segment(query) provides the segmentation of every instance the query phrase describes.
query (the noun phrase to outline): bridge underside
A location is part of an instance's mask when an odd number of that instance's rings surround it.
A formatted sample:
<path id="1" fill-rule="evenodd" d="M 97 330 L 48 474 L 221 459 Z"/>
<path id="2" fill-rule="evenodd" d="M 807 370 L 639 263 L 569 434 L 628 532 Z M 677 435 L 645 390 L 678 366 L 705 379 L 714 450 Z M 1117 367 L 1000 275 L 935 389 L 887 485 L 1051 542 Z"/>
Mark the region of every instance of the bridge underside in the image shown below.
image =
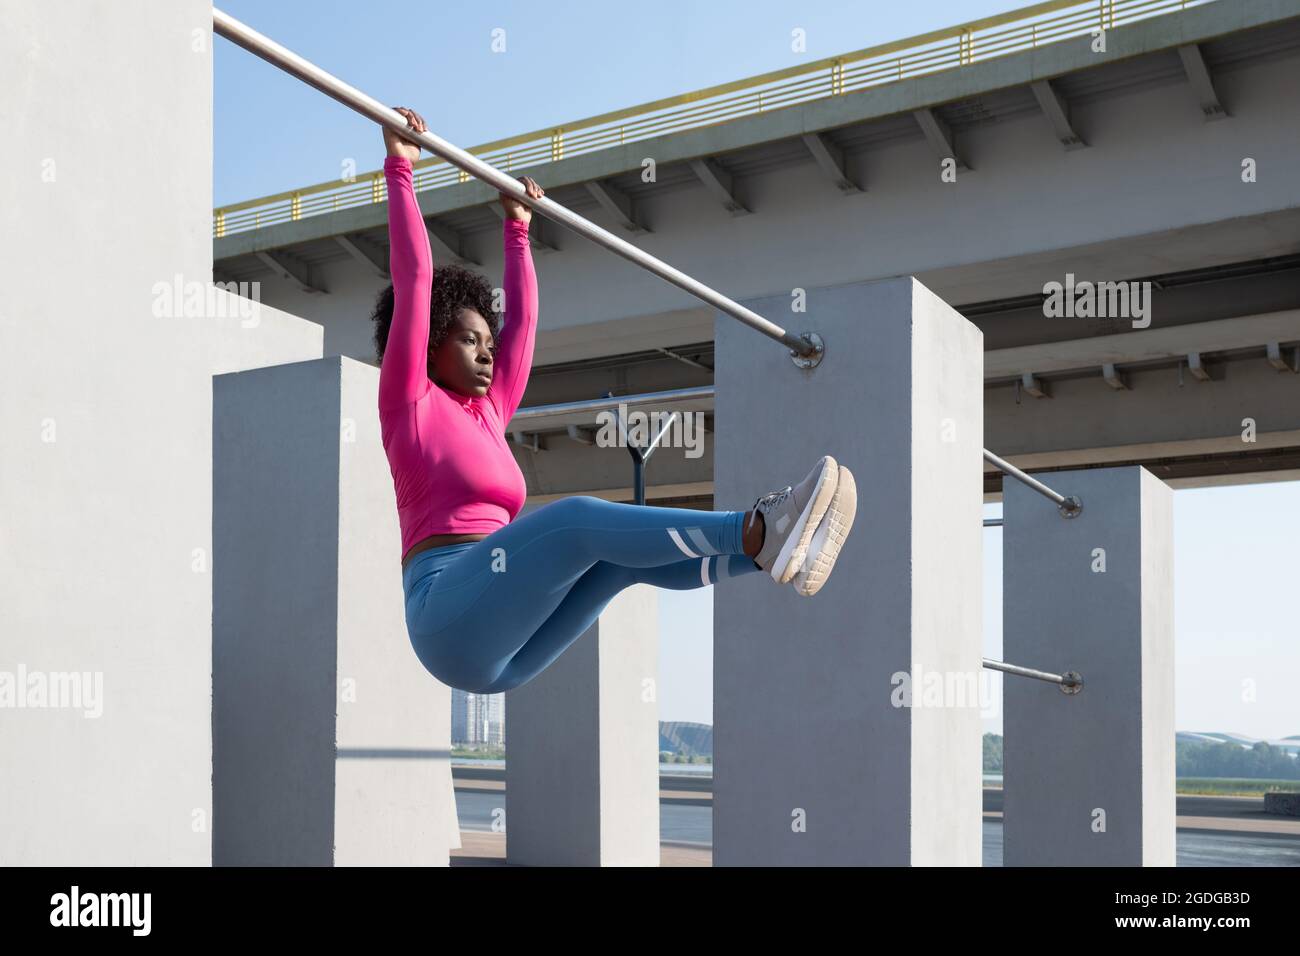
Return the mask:
<path id="1" fill-rule="evenodd" d="M 632 241 L 740 301 L 788 290 L 913 274 L 985 332 L 985 446 L 1023 468 L 1043 470 L 1140 463 L 1177 488 L 1300 478 L 1300 185 L 1293 173 L 1300 150 L 1300 5 L 1224 3 L 1118 28 L 1107 56 L 1092 54 L 1085 38 L 843 97 L 820 100 L 528 168 L 555 200 L 608 228 L 625 227 Z M 548 222 L 533 230 L 544 309 L 526 407 L 713 383 L 713 310 Z M 216 239 L 217 278 L 264 281 L 263 301 L 326 326 L 326 351 L 373 361 L 364 308 L 386 278 L 386 205 L 375 204 Z M 595 413 L 514 423 L 515 450 L 535 500 L 582 492 L 626 501 L 631 495 L 632 459 L 592 444 Z M 439 261 L 492 262 L 501 224 L 488 187 L 472 181 L 420 194 Z M 1043 313 L 1043 285 L 1066 277 L 1150 284 L 1150 325 L 1135 328 L 1129 318 L 1050 318 Z M 647 496 L 656 504 L 712 508 L 712 434 L 707 429 L 697 455 L 677 442 L 658 449 L 646 468 Z M 956 185 L 939 185 L 929 170 L 947 150 L 964 162 Z M 594 195 L 625 197 L 626 221 L 614 223 Z M 772 317 L 793 329 L 815 328 L 815 316 Z M 643 182 L 640 163 L 649 155 L 659 164 L 656 182 Z M 712 400 L 691 404 L 712 430 Z M 985 495 L 998 497 L 1002 477 L 989 470 Z M 858 480 L 870 483 L 870 462 L 863 462 Z"/>

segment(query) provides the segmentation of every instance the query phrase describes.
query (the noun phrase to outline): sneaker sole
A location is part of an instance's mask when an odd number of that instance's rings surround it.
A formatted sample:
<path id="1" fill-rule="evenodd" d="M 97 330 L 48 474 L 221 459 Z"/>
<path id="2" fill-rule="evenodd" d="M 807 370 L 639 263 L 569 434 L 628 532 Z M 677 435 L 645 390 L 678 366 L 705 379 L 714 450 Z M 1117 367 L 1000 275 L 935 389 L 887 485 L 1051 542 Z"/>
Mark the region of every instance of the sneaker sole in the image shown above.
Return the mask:
<path id="1" fill-rule="evenodd" d="M 801 567 L 813 534 L 831 504 L 838 483 L 839 467 L 833 457 L 826 456 L 826 461 L 819 482 L 799 518 L 796 528 L 791 530 L 773 564 L 771 575 L 779 583 L 789 583 Z"/>
<path id="2" fill-rule="evenodd" d="M 816 529 L 810 545 L 809 558 L 794 580 L 795 591 L 804 596 L 811 596 L 817 593 L 829 578 L 843 544 L 851 529 L 856 513 L 856 484 L 851 472 L 846 466 L 839 466 L 836 490 L 823 521 Z"/>

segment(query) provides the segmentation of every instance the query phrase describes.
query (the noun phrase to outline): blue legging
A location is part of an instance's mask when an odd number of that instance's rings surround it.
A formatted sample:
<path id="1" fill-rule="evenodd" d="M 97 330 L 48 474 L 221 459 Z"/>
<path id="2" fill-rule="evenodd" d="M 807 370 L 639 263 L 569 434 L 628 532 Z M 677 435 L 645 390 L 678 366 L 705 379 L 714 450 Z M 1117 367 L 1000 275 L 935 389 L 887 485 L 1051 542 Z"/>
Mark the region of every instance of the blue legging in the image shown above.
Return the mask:
<path id="1" fill-rule="evenodd" d="M 743 551 L 743 511 L 709 511 L 630 505 L 582 495 L 552 501 L 479 540 L 434 548 L 417 554 L 403 571 L 407 629 L 417 657 L 431 674 L 449 686 L 476 693 L 495 693 L 519 687 L 540 673 L 593 624 L 614 595 L 635 582 L 676 590 L 687 590 L 761 570 Z"/>

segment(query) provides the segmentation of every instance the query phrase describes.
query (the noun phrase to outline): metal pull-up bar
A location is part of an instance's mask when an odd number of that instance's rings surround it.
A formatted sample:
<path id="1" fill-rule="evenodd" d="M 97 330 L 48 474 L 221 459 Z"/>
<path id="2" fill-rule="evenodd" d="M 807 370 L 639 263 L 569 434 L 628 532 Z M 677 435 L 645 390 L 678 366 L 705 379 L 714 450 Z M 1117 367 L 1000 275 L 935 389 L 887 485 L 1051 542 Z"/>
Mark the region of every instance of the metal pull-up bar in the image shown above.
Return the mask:
<path id="1" fill-rule="evenodd" d="M 1062 692 L 1068 694 L 1076 694 L 1082 689 L 1083 683 L 1081 675 L 1074 671 L 1068 671 L 1063 674 L 1058 674 L 984 658 L 983 663 L 984 668 L 1058 684 Z"/>
<path id="2" fill-rule="evenodd" d="M 213 31 L 312 86 L 351 109 L 417 143 L 457 167 L 602 246 L 640 266 L 768 336 L 789 346 L 793 358 L 800 367 L 812 367 L 819 363 L 825 348 L 820 336 L 809 332 L 798 335 L 790 332 L 544 196 L 537 200 L 529 197 L 521 182 L 431 133 L 412 131 L 401 115 L 214 7 L 213 12 Z"/>
<path id="3" fill-rule="evenodd" d="M 1006 474 L 1020 481 L 1038 493 L 1057 503 L 1059 511 L 1063 517 L 1074 518 L 1082 511 L 1082 501 L 1076 496 L 1064 496 L 1048 487 L 1022 470 L 1012 465 L 985 448 L 983 454 L 984 459 Z"/>
<path id="4" fill-rule="evenodd" d="M 602 246 L 649 271 L 768 336 L 789 346 L 794 363 L 806 369 L 817 366 L 824 354 L 824 341 L 816 332 L 792 333 L 544 196 L 533 200 L 519 181 L 431 133 L 412 131 L 401 115 L 214 7 L 213 11 L 213 31 L 368 118 L 416 142 L 448 162 Z M 1083 507 L 1078 498 L 1062 496 L 985 449 L 984 458 L 1004 472 L 1056 502 L 1063 517 L 1075 517 Z"/>

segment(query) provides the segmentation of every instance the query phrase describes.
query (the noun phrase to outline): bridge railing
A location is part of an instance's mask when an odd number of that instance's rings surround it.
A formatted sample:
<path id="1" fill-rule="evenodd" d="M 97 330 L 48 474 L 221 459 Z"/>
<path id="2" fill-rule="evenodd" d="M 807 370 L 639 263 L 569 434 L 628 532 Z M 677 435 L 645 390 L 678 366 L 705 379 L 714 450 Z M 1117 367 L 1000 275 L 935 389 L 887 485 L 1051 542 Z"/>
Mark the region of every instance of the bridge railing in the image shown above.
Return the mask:
<path id="1" fill-rule="evenodd" d="M 845 95 L 880 85 L 965 66 L 1144 19 L 1167 14 L 1218 0 L 1053 0 L 929 33 L 719 85 L 480 145 L 467 151 L 501 169 L 523 168 L 675 132 L 697 129 L 814 100 Z M 387 200 L 382 171 L 376 170 L 347 179 L 335 180 L 214 209 L 213 234 L 217 237 Z M 463 183 L 470 175 L 438 157 L 415 163 L 413 178 L 416 191 Z"/>

